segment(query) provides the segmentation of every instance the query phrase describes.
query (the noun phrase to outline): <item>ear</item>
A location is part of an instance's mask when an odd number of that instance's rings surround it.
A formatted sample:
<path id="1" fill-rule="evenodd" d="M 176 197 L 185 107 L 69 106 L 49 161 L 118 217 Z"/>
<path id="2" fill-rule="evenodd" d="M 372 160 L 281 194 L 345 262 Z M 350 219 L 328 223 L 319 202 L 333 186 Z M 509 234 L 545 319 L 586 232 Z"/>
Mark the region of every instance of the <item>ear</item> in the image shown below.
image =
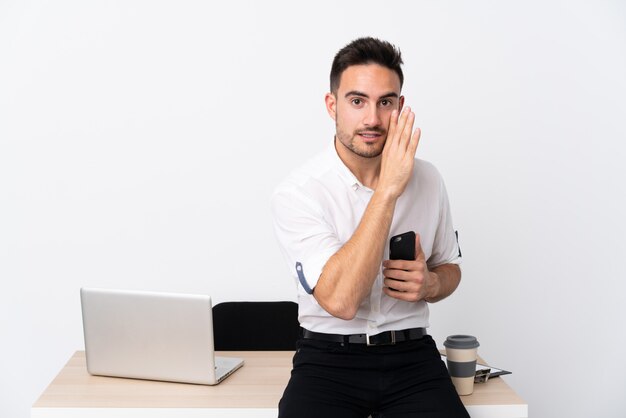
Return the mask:
<path id="1" fill-rule="evenodd" d="M 404 96 L 400 96 L 399 101 L 398 115 L 399 114 L 400 114 L 403 108 L 404 104 Z"/>
<path id="2" fill-rule="evenodd" d="M 327 93 L 325 96 L 325 102 L 327 111 L 331 118 L 336 121 L 336 107 L 337 103 L 336 96 L 332 93 Z"/>

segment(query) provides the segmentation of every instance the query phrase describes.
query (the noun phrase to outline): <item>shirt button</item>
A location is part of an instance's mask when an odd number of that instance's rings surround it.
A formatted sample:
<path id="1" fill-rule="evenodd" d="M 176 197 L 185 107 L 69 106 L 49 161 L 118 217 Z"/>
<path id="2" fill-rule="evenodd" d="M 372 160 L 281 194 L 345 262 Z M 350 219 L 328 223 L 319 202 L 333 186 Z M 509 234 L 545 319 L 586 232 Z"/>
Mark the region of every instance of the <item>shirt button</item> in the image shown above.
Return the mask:
<path id="1" fill-rule="evenodd" d="M 358 184 L 354 184 L 352 187 L 354 191 L 357 191 L 359 189 L 359 185 Z"/>

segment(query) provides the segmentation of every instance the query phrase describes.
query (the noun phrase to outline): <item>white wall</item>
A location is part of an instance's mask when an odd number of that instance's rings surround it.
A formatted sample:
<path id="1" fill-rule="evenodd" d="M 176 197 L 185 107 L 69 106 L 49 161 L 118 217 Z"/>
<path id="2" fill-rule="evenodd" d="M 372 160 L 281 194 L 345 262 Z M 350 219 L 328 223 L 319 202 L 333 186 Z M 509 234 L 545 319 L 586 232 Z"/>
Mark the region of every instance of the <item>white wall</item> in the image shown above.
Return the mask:
<path id="1" fill-rule="evenodd" d="M 623 2 L 597 1 L 346 2 L 232 1 L 219 6 L 203 1 L 4 1 L 0 1 L 0 366 L 0 416 L 25 418 L 37 397 L 74 351 L 83 347 L 78 290 L 83 285 L 212 293 L 215 300 L 292 299 L 295 293 L 271 232 L 268 201 L 272 188 L 285 174 L 332 139 L 333 125 L 322 107 L 333 53 L 359 35 L 374 35 L 397 43 L 404 53 L 407 103 L 416 109 L 423 132 L 419 156 L 435 163 L 446 179 L 464 254 L 464 280 L 456 294 L 432 308 L 433 335 L 439 340 L 454 332 L 478 335 L 483 357 L 515 373 L 506 379 L 529 403 L 532 417 L 625 417 L 624 391 L 626 387 L 623 260 L 626 234 L 623 161 L 626 153 L 626 8 Z"/>

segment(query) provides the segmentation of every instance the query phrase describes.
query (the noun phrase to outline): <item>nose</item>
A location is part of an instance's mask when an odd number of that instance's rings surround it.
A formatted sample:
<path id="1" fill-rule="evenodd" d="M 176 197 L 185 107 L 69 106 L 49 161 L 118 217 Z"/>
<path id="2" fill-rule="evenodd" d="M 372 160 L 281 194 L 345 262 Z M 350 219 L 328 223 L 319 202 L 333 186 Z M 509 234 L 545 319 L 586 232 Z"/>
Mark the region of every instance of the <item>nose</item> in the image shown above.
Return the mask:
<path id="1" fill-rule="evenodd" d="M 376 106 L 371 106 L 365 111 L 368 113 L 366 113 L 364 121 L 363 121 L 365 126 L 376 127 L 374 126 L 379 126 L 381 124 L 380 109 Z"/>

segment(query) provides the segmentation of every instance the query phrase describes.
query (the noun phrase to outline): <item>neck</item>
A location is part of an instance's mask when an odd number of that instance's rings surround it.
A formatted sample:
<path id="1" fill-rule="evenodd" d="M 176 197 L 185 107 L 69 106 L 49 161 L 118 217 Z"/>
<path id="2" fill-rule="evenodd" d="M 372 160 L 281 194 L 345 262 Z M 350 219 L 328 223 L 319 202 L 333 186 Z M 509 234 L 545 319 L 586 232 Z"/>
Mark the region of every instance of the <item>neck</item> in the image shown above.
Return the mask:
<path id="1" fill-rule="evenodd" d="M 340 159 L 363 185 L 373 190 L 375 190 L 379 178 L 381 165 L 382 154 L 375 157 L 363 157 L 356 154 L 351 150 L 346 147 L 339 141 L 335 137 L 335 148 Z"/>

